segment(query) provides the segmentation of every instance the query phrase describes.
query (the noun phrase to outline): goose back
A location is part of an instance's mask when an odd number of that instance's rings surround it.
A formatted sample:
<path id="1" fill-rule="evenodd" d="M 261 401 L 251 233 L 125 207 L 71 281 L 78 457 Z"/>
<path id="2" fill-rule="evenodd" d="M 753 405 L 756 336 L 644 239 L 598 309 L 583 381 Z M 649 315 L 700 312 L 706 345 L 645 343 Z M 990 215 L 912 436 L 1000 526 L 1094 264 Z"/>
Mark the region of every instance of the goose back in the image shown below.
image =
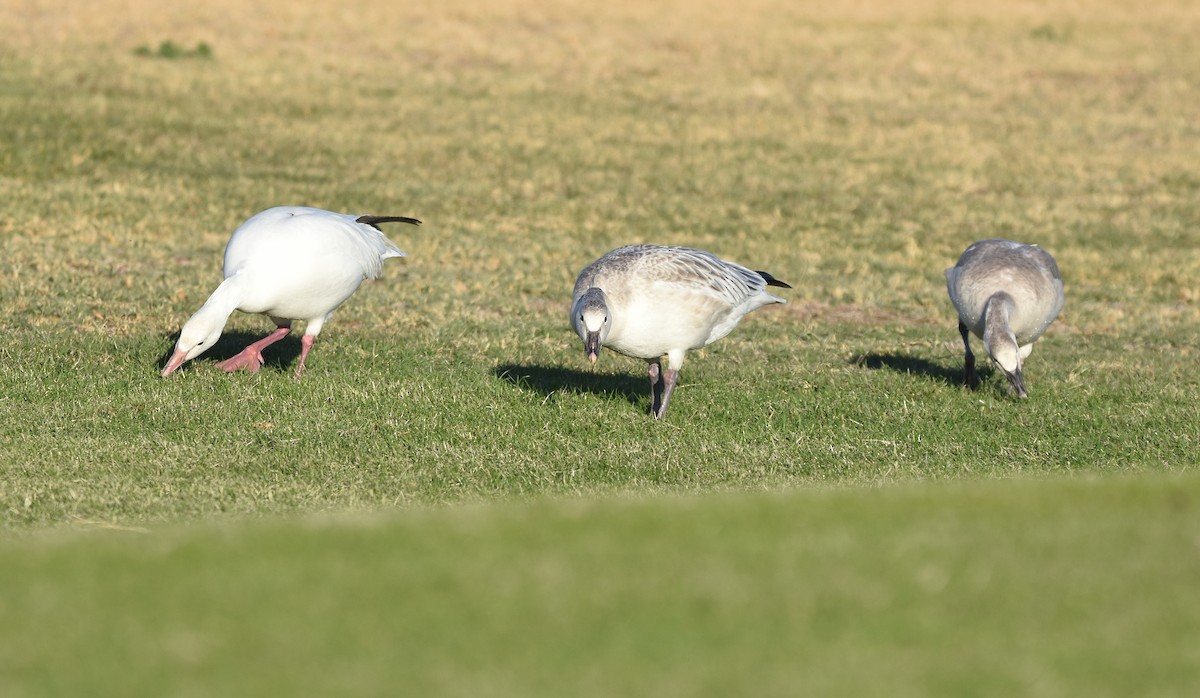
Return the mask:
<path id="1" fill-rule="evenodd" d="M 612 316 L 612 328 L 605 344 L 622 354 L 647 359 L 657 358 L 668 352 L 699 348 L 722 338 L 735 328 L 745 314 L 763 305 L 787 301 L 766 292 L 767 280 L 757 272 L 719 258 L 705 251 L 682 247 L 643 244 L 620 247 L 604 255 L 580 272 L 574 291 L 574 299 L 578 300 L 589 288 L 598 287 L 604 291 Z"/>
<path id="2" fill-rule="evenodd" d="M 326 316 L 352 295 L 364 279 L 378 277 L 385 259 L 405 254 L 372 225 L 356 222 L 356 216 L 303 207 L 277 207 L 256 214 L 235 231 L 225 250 L 224 271 L 226 278 L 245 275 L 239 310 L 277 317 L 309 320 Z"/>
<path id="3" fill-rule="evenodd" d="M 1062 277 L 1054 258 L 1041 247 L 1007 240 L 996 239 L 977 242 L 968 247 L 954 267 L 946 270 L 947 289 L 961 320 L 974 335 L 983 337 L 986 320 L 983 313 L 988 299 L 1000 291 L 1012 297 L 1009 324 L 1018 342 L 1023 345 L 1029 344 L 1042 335 L 1061 310 L 1064 302 Z"/>

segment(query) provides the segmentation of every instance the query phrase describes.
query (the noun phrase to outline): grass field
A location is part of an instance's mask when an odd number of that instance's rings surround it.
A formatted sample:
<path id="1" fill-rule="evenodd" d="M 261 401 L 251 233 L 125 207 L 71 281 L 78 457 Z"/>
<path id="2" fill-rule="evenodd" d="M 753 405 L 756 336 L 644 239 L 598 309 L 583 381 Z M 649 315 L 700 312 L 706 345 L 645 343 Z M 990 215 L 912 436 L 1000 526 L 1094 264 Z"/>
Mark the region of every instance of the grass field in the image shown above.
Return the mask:
<path id="1" fill-rule="evenodd" d="M 1200 691 L 1198 500 L 1200 302 L 1200 12 L 1188 2 L 908 3 L 522 2 L 175 3 L 27 0 L 0 6 L 0 622 L 0 695 L 321 693 L 495 695 L 1190 695 Z M 300 339 L 281 341 L 259 374 L 226 375 L 214 365 L 271 328 L 266 318 L 235 315 L 220 345 L 166 381 L 157 376 L 181 325 L 218 283 L 223 245 L 238 222 L 272 205 L 421 217 L 423 228 L 388 231 L 409 257 L 392 261 L 327 324 L 300 382 L 291 379 Z M 591 368 L 565 319 L 575 274 L 608 248 L 639 241 L 694 245 L 790 281 L 789 304 L 758 310 L 724 341 L 690 354 L 666 421 L 651 420 L 644 364 L 609 354 Z M 971 241 L 989 236 L 1037 242 L 1055 254 L 1066 281 L 1067 306 L 1026 364 L 1030 400 L 1013 401 L 994 372 L 975 393 L 958 388 L 963 353 L 941 274 Z"/>

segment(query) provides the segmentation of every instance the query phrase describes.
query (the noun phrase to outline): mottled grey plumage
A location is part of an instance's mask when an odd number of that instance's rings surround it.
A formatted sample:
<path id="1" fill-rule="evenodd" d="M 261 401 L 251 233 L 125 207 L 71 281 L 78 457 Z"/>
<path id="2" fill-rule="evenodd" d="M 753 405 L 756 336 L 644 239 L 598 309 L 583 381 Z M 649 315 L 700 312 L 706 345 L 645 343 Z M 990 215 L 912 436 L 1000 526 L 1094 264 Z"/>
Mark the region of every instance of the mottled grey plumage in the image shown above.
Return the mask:
<path id="1" fill-rule="evenodd" d="M 768 285 L 791 288 L 767 273 L 753 271 L 698 249 L 644 244 L 620 247 L 602 256 L 581 272 L 574 288 L 571 320 L 574 328 L 584 342 L 586 355 L 594 362 L 602 345 L 619 353 L 648 361 L 652 390 L 652 410 L 658 419 L 664 415 L 686 351 L 704 346 L 726 336 L 746 314 L 766 304 L 787 302 L 765 291 Z M 666 372 L 660 370 L 664 353 L 669 361 Z M 659 373 L 663 378 L 660 395 Z"/>
<path id="2" fill-rule="evenodd" d="M 1053 256 L 1038 246 L 999 239 L 978 241 L 966 249 L 955 266 L 945 271 L 949 296 L 959 315 L 959 330 L 965 346 L 964 384 L 972 385 L 976 382 L 974 357 L 970 349 L 969 332 L 981 338 L 990 357 L 1005 373 L 1014 392 L 1021 398 L 1027 397 L 1022 371 L 1023 361 L 1031 353 L 1033 344 L 1046 330 L 1062 309 L 1064 302 L 1062 277 Z"/>

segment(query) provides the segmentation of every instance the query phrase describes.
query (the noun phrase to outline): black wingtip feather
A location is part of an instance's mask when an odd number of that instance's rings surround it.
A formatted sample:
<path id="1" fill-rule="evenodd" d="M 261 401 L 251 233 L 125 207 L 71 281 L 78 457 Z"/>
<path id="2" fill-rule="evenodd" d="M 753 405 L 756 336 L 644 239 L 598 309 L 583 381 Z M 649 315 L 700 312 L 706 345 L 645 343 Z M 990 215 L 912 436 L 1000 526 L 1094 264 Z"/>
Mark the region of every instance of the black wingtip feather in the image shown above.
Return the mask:
<path id="1" fill-rule="evenodd" d="M 778 280 L 769 273 L 764 271 L 756 271 L 766 282 L 768 286 L 773 286 L 792 289 L 792 286 L 785 282 Z"/>
<path id="2" fill-rule="evenodd" d="M 411 217 L 393 216 L 377 216 L 365 215 L 356 219 L 356 222 L 374 227 L 378 230 L 379 228 L 378 224 L 390 222 L 402 222 L 417 225 L 421 225 L 423 221 Z"/>

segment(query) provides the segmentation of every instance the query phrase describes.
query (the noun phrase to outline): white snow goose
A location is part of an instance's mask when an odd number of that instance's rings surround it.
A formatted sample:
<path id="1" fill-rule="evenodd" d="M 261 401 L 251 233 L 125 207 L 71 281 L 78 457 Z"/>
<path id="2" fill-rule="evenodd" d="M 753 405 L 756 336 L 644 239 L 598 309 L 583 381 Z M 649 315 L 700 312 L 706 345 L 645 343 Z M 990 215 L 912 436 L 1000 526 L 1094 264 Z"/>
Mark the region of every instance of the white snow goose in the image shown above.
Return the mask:
<path id="1" fill-rule="evenodd" d="M 224 253 L 224 280 L 198 311 L 183 325 L 175 350 L 161 373 L 165 378 L 186 361 L 200 355 L 215 344 L 233 310 L 267 315 L 278 328 L 266 337 L 247 346 L 242 352 L 218 365 L 228 372 L 244 368 L 254 373 L 263 365 L 262 349 L 286 337 L 295 319 L 307 322 L 295 375 L 299 378 L 312 345 L 333 312 L 355 292 L 364 279 L 378 277 L 385 259 L 406 256 L 377 227 L 380 223 L 403 222 L 418 225 L 422 222 L 410 217 L 342 214 L 309 207 L 274 207 L 258 213 L 239 226 L 229 240 Z"/>
<path id="2" fill-rule="evenodd" d="M 768 286 L 792 288 L 766 272 L 754 271 L 693 248 L 643 244 L 620 247 L 595 260 L 581 272 L 574 287 L 571 323 L 584 344 L 585 354 L 594 364 L 603 345 L 625 356 L 643 359 L 649 363 L 652 414 L 659 420 L 665 415 L 686 351 L 712 344 L 732 331 L 746 314 L 764 305 L 787 302 L 765 291 Z M 667 371 L 661 371 L 662 356 L 667 355 Z"/>
<path id="3" fill-rule="evenodd" d="M 1005 374 L 1014 393 L 1021 399 L 1028 397 L 1022 371 L 1024 360 L 1030 355 L 1034 343 L 1057 317 L 1064 304 L 1063 282 L 1058 266 L 1050 254 L 1038 246 L 1000 239 L 973 242 L 962 254 L 955 266 L 945 271 L 949 296 L 959 315 L 959 329 L 965 348 L 964 384 L 973 387 L 977 382 L 974 356 L 970 348 L 969 332 L 981 338 L 990 358 Z"/>

